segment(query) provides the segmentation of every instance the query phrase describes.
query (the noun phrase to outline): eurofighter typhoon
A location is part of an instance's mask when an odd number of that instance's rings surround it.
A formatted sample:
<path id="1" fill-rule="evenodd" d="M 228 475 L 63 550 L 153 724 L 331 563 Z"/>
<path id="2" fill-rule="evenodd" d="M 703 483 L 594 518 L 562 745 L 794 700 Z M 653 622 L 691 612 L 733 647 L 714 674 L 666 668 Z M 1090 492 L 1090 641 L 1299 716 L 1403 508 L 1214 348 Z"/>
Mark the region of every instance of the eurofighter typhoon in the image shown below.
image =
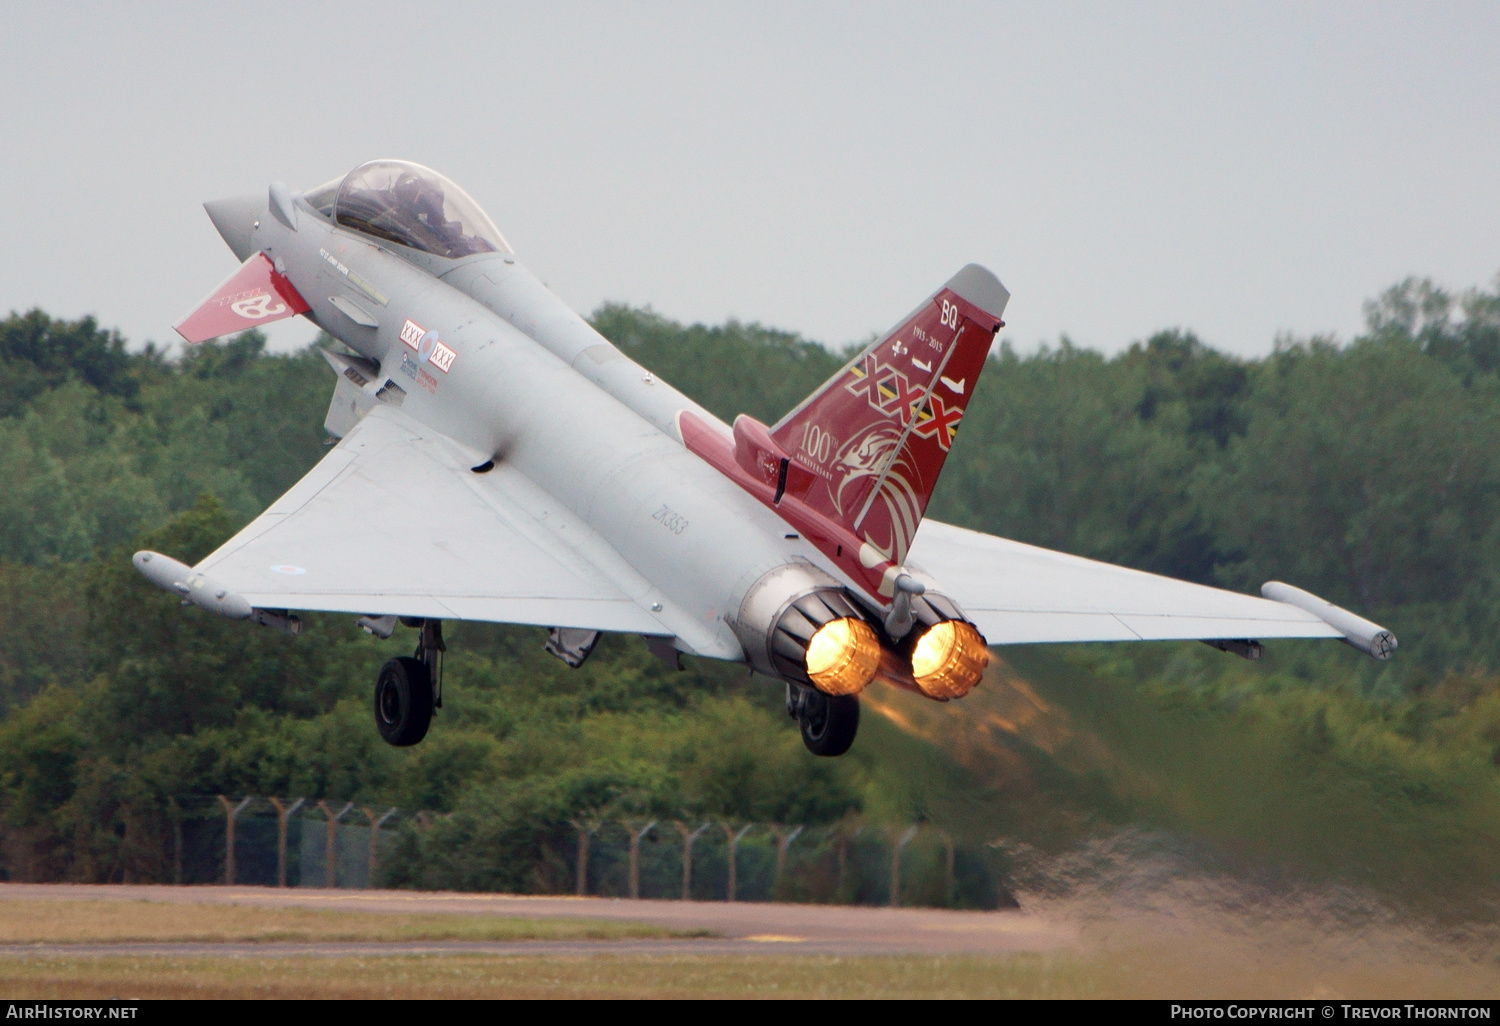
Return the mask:
<path id="1" fill-rule="evenodd" d="M 739 662 L 781 682 L 808 750 L 829 757 L 847 752 L 858 729 L 860 691 L 877 680 L 942 702 L 963 697 L 980 681 L 993 645 L 1191 639 L 1254 659 L 1264 638 L 1338 638 L 1382 660 L 1397 647 L 1391 632 L 1290 585 L 1270 581 L 1257 598 L 1118 567 L 923 519 L 926 507 L 1000 326 L 1010 294 L 988 269 L 966 265 L 774 426 L 741 415 L 727 425 L 615 348 L 528 272 L 479 205 L 445 177 L 411 162 L 379 159 L 301 195 L 276 182 L 267 193 L 206 203 L 210 219 L 243 265 L 176 328 L 190 344 L 300 314 L 349 347 L 324 353 L 338 379 L 324 425 L 339 442 L 312 471 L 259 517 L 193 568 L 155 552 L 137 552 L 133 564 L 151 581 L 212 612 L 298 634 L 297 610 L 355 613 L 364 630 L 388 638 L 400 624 L 416 631 L 415 655 L 388 660 L 376 678 L 372 707 L 381 737 L 398 747 L 420 742 L 441 699 L 442 622 L 451 618 L 549 627 L 547 650 L 573 667 L 584 663 L 602 632 L 638 633 L 669 664 L 683 654 Z"/>

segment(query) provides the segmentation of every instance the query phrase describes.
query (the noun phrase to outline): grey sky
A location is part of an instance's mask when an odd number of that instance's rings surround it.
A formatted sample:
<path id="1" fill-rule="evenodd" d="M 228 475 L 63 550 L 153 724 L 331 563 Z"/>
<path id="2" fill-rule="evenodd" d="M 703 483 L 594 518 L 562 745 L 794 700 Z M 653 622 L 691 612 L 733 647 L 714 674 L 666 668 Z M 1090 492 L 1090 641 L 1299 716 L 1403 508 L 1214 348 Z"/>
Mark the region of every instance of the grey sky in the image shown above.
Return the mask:
<path id="1" fill-rule="evenodd" d="M 0 5 L 0 311 L 38 306 L 63 317 L 92 312 L 136 341 L 172 339 L 171 326 L 235 266 L 198 204 L 205 199 L 262 189 L 275 177 L 305 189 L 375 156 L 398 156 L 435 166 L 473 194 L 541 278 L 585 314 L 606 298 L 649 305 L 678 320 L 754 319 L 839 345 L 884 328 L 966 261 L 989 265 L 1014 293 L 1004 336 L 1025 349 L 1065 331 L 1080 343 L 1112 351 L 1163 326 L 1190 326 L 1212 345 L 1246 355 L 1267 352 L 1277 331 L 1357 333 L 1363 300 L 1411 273 L 1458 288 L 1491 282 L 1500 264 L 1500 4 L 1467 4 L 626 4 L 278 4 Z M 273 327 L 278 347 L 303 343 L 312 330 L 295 321 Z"/>

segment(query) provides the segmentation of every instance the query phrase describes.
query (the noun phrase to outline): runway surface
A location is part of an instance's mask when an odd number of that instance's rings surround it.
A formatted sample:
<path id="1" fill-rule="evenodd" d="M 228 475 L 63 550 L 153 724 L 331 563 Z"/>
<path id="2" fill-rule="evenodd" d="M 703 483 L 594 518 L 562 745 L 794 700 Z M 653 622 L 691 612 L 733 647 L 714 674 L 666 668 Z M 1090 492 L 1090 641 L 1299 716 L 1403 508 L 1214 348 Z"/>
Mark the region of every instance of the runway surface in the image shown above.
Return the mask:
<path id="1" fill-rule="evenodd" d="M 789 954 L 793 951 L 837 955 L 906 954 L 995 954 L 1054 950 L 1077 942 L 1077 925 L 1013 910 L 982 912 L 911 908 L 646 900 L 428 892 L 258 888 L 220 886 L 0 884 L 0 900 L 135 900 L 168 903 L 317 908 L 376 913 L 483 915 L 549 919 L 577 918 L 645 923 L 676 931 L 708 931 L 715 936 L 698 939 L 480 942 L 453 941 L 374 943 L 326 942 L 62 944 L 0 945 L 0 955 L 88 955 L 357 956 L 455 953 L 508 955 L 663 954 Z"/>

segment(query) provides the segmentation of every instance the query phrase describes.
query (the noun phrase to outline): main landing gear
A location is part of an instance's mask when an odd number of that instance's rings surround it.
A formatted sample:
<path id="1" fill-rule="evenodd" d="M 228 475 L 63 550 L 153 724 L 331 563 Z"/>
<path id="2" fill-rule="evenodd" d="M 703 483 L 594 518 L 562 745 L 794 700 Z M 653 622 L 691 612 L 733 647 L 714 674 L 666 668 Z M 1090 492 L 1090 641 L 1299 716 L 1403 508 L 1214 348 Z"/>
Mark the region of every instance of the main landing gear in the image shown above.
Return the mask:
<path id="1" fill-rule="evenodd" d="M 787 713 L 798 720 L 803 741 L 808 750 L 815 755 L 829 757 L 844 755 L 852 746 L 859 724 L 859 703 L 857 695 L 831 696 L 815 688 L 789 682 L 787 686 Z"/>
<path id="2" fill-rule="evenodd" d="M 439 620 L 402 618 L 404 625 L 420 628 L 420 637 L 414 656 L 391 659 L 383 665 L 377 677 L 374 690 L 374 712 L 377 727 L 383 739 L 393 746 L 404 747 L 414 745 L 424 738 L 429 728 L 433 710 L 441 707 L 441 654 L 445 649 Z"/>

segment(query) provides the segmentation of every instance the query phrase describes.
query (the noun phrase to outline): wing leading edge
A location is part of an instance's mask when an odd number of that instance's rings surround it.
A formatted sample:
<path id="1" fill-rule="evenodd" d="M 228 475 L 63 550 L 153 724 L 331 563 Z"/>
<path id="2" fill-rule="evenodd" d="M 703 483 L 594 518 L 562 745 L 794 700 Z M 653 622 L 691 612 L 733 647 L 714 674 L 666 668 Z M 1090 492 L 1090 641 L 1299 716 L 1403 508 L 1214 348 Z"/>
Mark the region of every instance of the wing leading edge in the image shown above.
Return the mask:
<path id="1" fill-rule="evenodd" d="M 992 645 L 1061 642 L 1299 638 L 1343 638 L 1347 635 L 1303 607 L 1199 585 L 1044 549 L 925 519 L 912 546 L 909 564 L 934 576 L 943 591 L 962 607 Z"/>
<path id="2" fill-rule="evenodd" d="M 356 425 L 321 462 L 271 507 L 194 568 L 256 608 L 331 611 L 502 622 L 651 634 L 670 632 L 572 548 L 560 541 L 545 521 L 546 497 L 524 476 L 502 464 L 485 474 L 471 472 L 472 455 L 397 411 L 380 405 Z"/>

